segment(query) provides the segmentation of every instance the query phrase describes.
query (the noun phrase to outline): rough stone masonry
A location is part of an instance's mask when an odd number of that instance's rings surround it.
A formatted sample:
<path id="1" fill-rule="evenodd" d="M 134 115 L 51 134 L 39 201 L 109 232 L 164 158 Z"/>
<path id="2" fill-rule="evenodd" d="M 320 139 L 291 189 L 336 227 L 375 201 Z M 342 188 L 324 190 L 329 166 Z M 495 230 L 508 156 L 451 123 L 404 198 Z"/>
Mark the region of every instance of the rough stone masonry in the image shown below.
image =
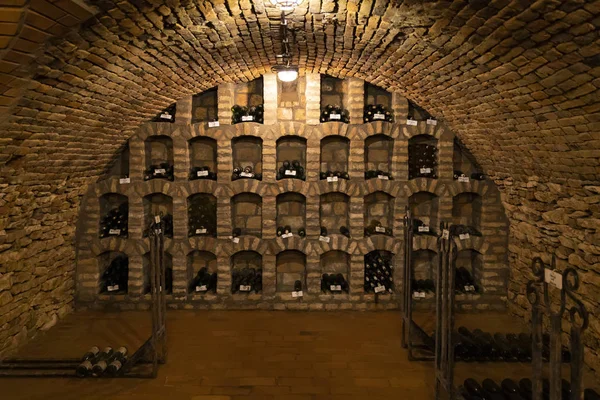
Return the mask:
<path id="1" fill-rule="evenodd" d="M 598 42 L 600 0 L 476 1 L 357 1 L 305 0 L 290 18 L 297 32 L 297 61 L 303 71 L 364 79 L 404 95 L 447 123 L 501 188 L 503 202 L 510 220 L 510 307 L 516 315 L 528 316 L 523 284 L 530 276 L 529 265 L 533 256 L 557 254 L 560 269 L 570 264 L 580 270 L 584 300 L 592 315 L 586 338 L 588 363 L 600 369 L 600 324 L 597 313 L 600 296 L 600 182 L 600 46 Z M 138 126 L 174 100 L 222 83 L 252 80 L 268 70 L 275 61 L 279 15 L 267 0 L 179 1 L 142 0 L 94 1 L 96 10 L 76 1 L 14 0 L 0 9 L 0 121 L 0 353 L 19 344 L 22 340 L 70 310 L 73 296 L 74 233 L 80 198 L 88 184 L 94 182 L 112 160 L 118 149 Z"/>

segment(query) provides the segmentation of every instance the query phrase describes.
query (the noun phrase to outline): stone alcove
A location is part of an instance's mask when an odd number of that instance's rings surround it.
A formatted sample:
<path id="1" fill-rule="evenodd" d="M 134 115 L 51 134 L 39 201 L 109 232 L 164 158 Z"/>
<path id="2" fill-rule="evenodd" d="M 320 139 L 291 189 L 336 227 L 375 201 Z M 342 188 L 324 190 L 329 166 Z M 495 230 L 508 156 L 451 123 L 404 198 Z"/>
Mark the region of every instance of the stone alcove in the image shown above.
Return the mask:
<path id="1" fill-rule="evenodd" d="M 129 214 L 128 199 L 125 195 L 117 193 L 104 193 L 99 199 L 100 212 L 99 231 L 100 238 L 111 236 L 128 237 L 128 218 Z"/>
<path id="2" fill-rule="evenodd" d="M 277 292 L 290 292 L 294 291 L 294 283 L 299 280 L 301 283 L 303 290 L 306 291 L 306 255 L 300 251 L 296 250 L 285 250 L 277 254 L 276 259 L 276 288 Z"/>
<path id="3" fill-rule="evenodd" d="M 305 229 L 306 225 L 306 197 L 300 193 L 292 192 L 286 192 L 278 195 L 276 199 L 277 215 L 276 222 L 277 220 L 277 227 L 281 227 L 290 226 L 294 235 L 298 234 L 300 228 Z"/>
<path id="4" fill-rule="evenodd" d="M 463 192 L 453 197 L 452 204 L 452 223 L 463 225 L 473 228 L 480 232 L 481 228 L 482 198 L 479 194 L 471 192 Z"/>
<path id="5" fill-rule="evenodd" d="M 163 220 L 165 223 L 165 236 L 172 237 L 173 231 L 173 201 L 172 197 L 161 193 L 152 193 L 143 197 L 144 224 L 142 232 L 144 237 L 148 237 L 148 229 L 155 221 L 156 216 L 162 216 Z"/>
<path id="6" fill-rule="evenodd" d="M 326 137 L 321 140 L 321 146 L 320 169 L 321 173 L 331 172 L 348 173 L 349 152 L 350 148 L 350 141 L 348 138 L 336 135 L 332 135 Z"/>
<path id="7" fill-rule="evenodd" d="M 158 178 L 165 178 L 165 176 L 169 174 L 169 168 L 173 169 L 174 163 L 173 141 L 170 137 L 163 135 L 158 136 L 150 136 L 145 141 L 145 152 L 146 174 L 145 180 L 148 180 Z"/>
<path id="8" fill-rule="evenodd" d="M 367 179 L 379 177 L 376 172 L 380 171 L 386 174 L 391 174 L 392 168 L 392 161 L 394 141 L 391 137 L 383 134 L 371 135 L 365 139 L 364 152 L 365 161 L 364 159 L 366 177 Z"/>
<path id="9" fill-rule="evenodd" d="M 173 266 L 172 255 L 166 251 L 164 254 L 165 278 L 165 289 L 167 294 L 172 294 L 173 290 Z M 143 294 L 150 294 L 151 288 L 151 272 L 150 268 L 151 258 L 151 253 L 147 252 L 142 256 L 143 262 Z"/>
<path id="10" fill-rule="evenodd" d="M 246 235 L 258 237 L 262 237 L 262 197 L 253 193 L 245 192 L 236 195 L 231 198 L 231 206 L 232 226 L 234 230 L 239 229 L 241 230 L 241 235 Z"/>
<path id="11" fill-rule="evenodd" d="M 320 226 L 326 228 L 329 234 L 339 234 L 341 226 L 349 227 L 349 209 L 350 197 L 344 193 L 338 192 L 331 192 L 320 195 Z"/>
<path id="12" fill-rule="evenodd" d="M 438 177 L 438 165 L 439 161 L 438 152 L 438 140 L 432 136 L 423 134 L 411 137 L 408 142 L 408 156 L 409 178 L 410 179 L 421 177 L 437 179 Z"/>
<path id="13" fill-rule="evenodd" d="M 366 231 L 369 235 L 378 234 L 382 234 L 392 236 L 393 234 L 394 216 L 394 197 L 383 191 L 377 191 L 364 196 L 364 203 L 365 210 L 364 215 L 364 224 Z"/>
<path id="14" fill-rule="evenodd" d="M 211 178 L 210 172 L 216 173 L 217 169 L 217 142 L 214 138 L 198 136 L 189 141 L 190 171 L 190 180 Z"/>
<path id="15" fill-rule="evenodd" d="M 411 195 L 408 201 L 410 210 L 413 217 L 423 222 L 423 224 L 429 227 L 429 233 L 439 232 L 439 197 L 433 193 L 424 191 L 420 191 Z"/>
<path id="16" fill-rule="evenodd" d="M 198 193 L 192 195 L 187 198 L 187 206 L 188 236 L 208 236 L 217 237 L 217 198 L 211 194 L 205 193 Z"/>
<path id="17" fill-rule="evenodd" d="M 99 269 L 99 274 L 98 289 L 100 294 L 122 295 L 128 293 L 129 269 L 129 258 L 125 253 L 117 251 L 105 251 L 97 256 L 97 261 Z M 119 287 L 114 287 L 116 282 Z"/>
<path id="18" fill-rule="evenodd" d="M 212 252 L 200 250 L 193 250 L 187 254 L 186 259 L 187 263 L 186 274 L 188 285 L 187 289 L 188 293 L 205 293 L 196 291 L 195 278 L 202 268 L 206 268 L 208 273 L 216 273 L 218 270 L 216 255 Z"/>
<path id="19" fill-rule="evenodd" d="M 307 166 L 306 162 L 307 140 L 299 136 L 291 135 L 285 135 L 276 140 L 276 157 L 277 179 L 292 178 L 305 180 Z M 295 168 L 293 164 L 296 160 L 299 164 L 299 168 Z M 288 168 L 285 168 L 284 163 L 289 164 Z"/>
<path id="20" fill-rule="evenodd" d="M 248 135 L 245 135 L 233 138 L 231 143 L 233 156 L 232 159 L 234 169 L 239 168 L 243 171 L 247 168 L 250 168 L 250 173 L 257 174 L 262 174 L 262 150 L 263 142 L 261 138 Z M 240 175 L 241 178 L 248 178 L 249 176 Z M 261 177 L 254 176 L 255 180 Z"/>

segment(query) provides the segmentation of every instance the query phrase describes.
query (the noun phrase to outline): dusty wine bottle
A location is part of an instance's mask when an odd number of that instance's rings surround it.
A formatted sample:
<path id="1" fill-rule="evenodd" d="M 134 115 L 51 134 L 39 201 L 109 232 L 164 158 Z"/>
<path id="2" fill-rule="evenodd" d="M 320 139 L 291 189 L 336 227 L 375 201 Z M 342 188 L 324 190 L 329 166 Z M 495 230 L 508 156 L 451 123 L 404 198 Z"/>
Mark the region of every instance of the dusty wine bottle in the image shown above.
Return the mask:
<path id="1" fill-rule="evenodd" d="M 128 351 L 126 347 L 120 347 L 114 354 L 109 364 L 106 368 L 106 373 L 113 376 L 117 374 L 122 367 L 126 361 Z"/>
<path id="2" fill-rule="evenodd" d="M 95 376 L 99 376 L 103 374 L 107 367 L 115 351 L 110 347 L 106 347 L 98 356 L 95 360 L 92 370 L 92 372 Z"/>

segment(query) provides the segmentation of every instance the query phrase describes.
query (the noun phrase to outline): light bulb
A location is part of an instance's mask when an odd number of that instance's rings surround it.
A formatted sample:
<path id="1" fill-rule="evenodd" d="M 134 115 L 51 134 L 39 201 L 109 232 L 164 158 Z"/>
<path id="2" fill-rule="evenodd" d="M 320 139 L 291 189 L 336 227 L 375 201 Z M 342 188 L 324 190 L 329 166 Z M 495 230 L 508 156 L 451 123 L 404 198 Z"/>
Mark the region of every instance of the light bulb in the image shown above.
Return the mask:
<path id="1" fill-rule="evenodd" d="M 291 82 L 297 79 L 298 75 L 298 71 L 295 69 L 285 69 L 277 72 L 278 79 L 281 81 L 286 82 Z"/>

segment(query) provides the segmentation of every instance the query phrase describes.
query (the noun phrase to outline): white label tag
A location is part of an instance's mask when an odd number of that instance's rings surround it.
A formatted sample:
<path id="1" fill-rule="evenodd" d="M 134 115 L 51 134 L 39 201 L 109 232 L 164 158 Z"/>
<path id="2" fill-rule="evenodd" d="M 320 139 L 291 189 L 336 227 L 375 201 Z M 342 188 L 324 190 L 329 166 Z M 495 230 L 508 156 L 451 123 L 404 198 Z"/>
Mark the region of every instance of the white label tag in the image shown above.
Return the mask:
<path id="1" fill-rule="evenodd" d="M 209 175 L 209 171 L 197 171 L 197 176 L 200 177 L 208 176 Z"/>
<path id="2" fill-rule="evenodd" d="M 559 289 L 563 288 L 563 278 L 561 273 L 560 272 L 548 269 L 545 269 L 545 282 L 550 284 L 554 286 Z"/>
<path id="3" fill-rule="evenodd" d="M 109 231 L 109 235 L 120 235 L 121 231 L 120 229 L 110 229 Z"/>
<path id="4" fill-rule="evenodd" d="M 172 120 L 173 116 L 167 113 L 164 113 L 160 115 L 160 118 L 163 119 Z"/>
<path id="5" fill-rule="evenodd" d="M 338 177 L 336 176 L 332 176 L 334 177 L 327 177 L 327 182 L 338 182 Z"/>
<path id="6" fill-rule="evenodd" d="M 233 237 L 232 240 L 232 242 L 237 244 L 237 242 L 238 244 L 240 240 L 239 237 Z"/>
<path id="7" fill-rule="evenodd" d="M 462 176 L 458 177 L 458 179 L 459 182 L 468 183 L 470 182 L 470 178 L 466 176 Z"/>
<path id="8" fill-rule="evenodd" d="M 253 116 L 251 115 L 247 115 L 249 116 L 243 116 L 241 117 L 241 121 L 245 122 L 252 121 L 253 121 Z"/>
<path id="9" fill-rule="evenodd" d="M 475 287 L 472 285 L 465 285 L 464 288 L 465 291 L 468 292 L 475 292 Z"/>
<path id="10" fill-rule="evenodd" d="M 429 226 L 425 225 L 421 226 L 418 227 L 418 232 L 429 232 Z"/>
<path id="11" fill-rule="evenodd" d="M 329 237 L 319 236 L 319 241 L 326 242 L 324 243 L 328 243 L 330 242 L 330 238 Z"/>
<path id="12" fill-rule="evenodd" d="M 158 169 L 155 169 L 154 171 L 154 175 L 160 174 L 164 174 L 166 173 L 166 169 L 162 168 Z"/>
<path id="13" fill-rule="evenodd" d="M 239 289 L 240 291 L 244 291 L 246 292 L 251 291 L 251 286 L 249 285 L 240 285 Z"/>
<path id="14" fill-rule="evenodd" d="M 423 174 L 431 174 L 431 168 L 420 168 L 420 173 Z"/>
<path id="15" fill-rule="evenodd" d="M 195 289 L 196 292 L 202 292 L 207 291 L 207 287 L 206 285 L 202 285 L 200 286 L 196 286 Z"/>
<path id="16" fill-rule="evenodd" d="M 119 181 L 120 184 L 129 184 L 130 182 L 130 178 L 120 178 Z"/>
<path id="17" fill-rule="evenodd" d="M 376 120 L 384 120 L 385 118 L 385 114 L 380 113 L 376 113 L 373 115 L 373 119 Z"/>
<path id="18" fill-rule="evenodd" d="M 282 238 L 288 238 L 293 237 L 293 233 L 291 231 L 290 233 L 284 234 L 281 235 Z"/>
<path id="19" fill-rule="evenodd" d="M 333 113 L 329 115 L 330 120 L 341 120 L 341 114 Z"/>
<path id="20" fill-rule="evenodd" d="M 433 125 L 433 126 L 437 125 L 437 120 L 429 118 L 427 120 L 427 125 Z"/>
<path id="21" fill-rule="evenodd" d="M 378 179 L 383 180 L 389 180 L 389 177 L 385 175 L 378 175 Z"/>
<path id="22" fill-rule="evenodd" d="M 375 287 L 374 289 L 375 293 L 378 293 L 386 291 L 385 286 L 378 285 L 380 286 Z"/>
<path id="23" fill-rule="evenodd" d="M 208 123 L 208 127 L 212 128 L 213 127 L 219 127 L 220 125 L 219 121 L 209 121 Z"/>
<path id="24" fill-rule="evenodd" d="M 157 223 L 157 224 L 161 222 L 161 219 L 159 215 L 156 215 L 154 218 L 155 223 Z"/>
<path id="25" fill-rule="evenodd" d="M 203 228 L 199 229 L 196 229 L 196 234 L 205 234 L 207 233 L 207 229 Z"/>
<path id="26" fill-rule="evenodd" d="M 293 291 L 292 293 L 292 297 L 294 298 L 303 297 L 303 292 L 301 291 Z"/>
<path id="27" fill-rule="evenodd" d="M 424 298 L 426 297 L 426 293 L 424 292 L 419 291 L 417 292 L 413 292 L 413 298 L 415 299 Z"/>
<path id="28" fill-rule="evenodd" d="M 245 177 L 249 178 L 253 177 L 253 174 L 252 173 L 242 172 L 240 174 L 241 177 Z"/>
<path id="29" fill-rule="evenodd" d="M 466 240 L 470 238 L 470 235 L 467 233 L 463 234 L 459 234 L 459 239 L 462 240 Z"/>
<path id="30" fill-rule="evenodd" d="M 407 125 L 412 126 L 416 126 L 418 125 L 418 121 L 416 120 L 410 119 L 409 118 L 406 122 Z"/>
<path id="31" fill-rule="evenodd" d="M 445 229 L 442 232 L 442 238 L 445 239 L 449 239 L 449 230 Z"/>
<path id="32" fill-rule="evenodd" d="M 285 175 L 296 176 L 297 171 L 293 170 L 285 170 Z"/>
<path id="33" fill-rule="evenodd" d="M 116 291 L 120 290 L 119 289 L 119 285 L 116 285 L 112 286 L 107 286 L 107 291 L 111 292 Z"/>
<path id="34" fill-rule="evenodd" d="M 386 231 L 385 227 L 377 226 L 376 228 L 375 226 L 375 231 L 379 233 L 385 233 Z"/>
<path id="35" fill-rule="evenodd" d="M 333 291 L 341 291 L 341 285 L 330 285 L 330 290 Z"/>

